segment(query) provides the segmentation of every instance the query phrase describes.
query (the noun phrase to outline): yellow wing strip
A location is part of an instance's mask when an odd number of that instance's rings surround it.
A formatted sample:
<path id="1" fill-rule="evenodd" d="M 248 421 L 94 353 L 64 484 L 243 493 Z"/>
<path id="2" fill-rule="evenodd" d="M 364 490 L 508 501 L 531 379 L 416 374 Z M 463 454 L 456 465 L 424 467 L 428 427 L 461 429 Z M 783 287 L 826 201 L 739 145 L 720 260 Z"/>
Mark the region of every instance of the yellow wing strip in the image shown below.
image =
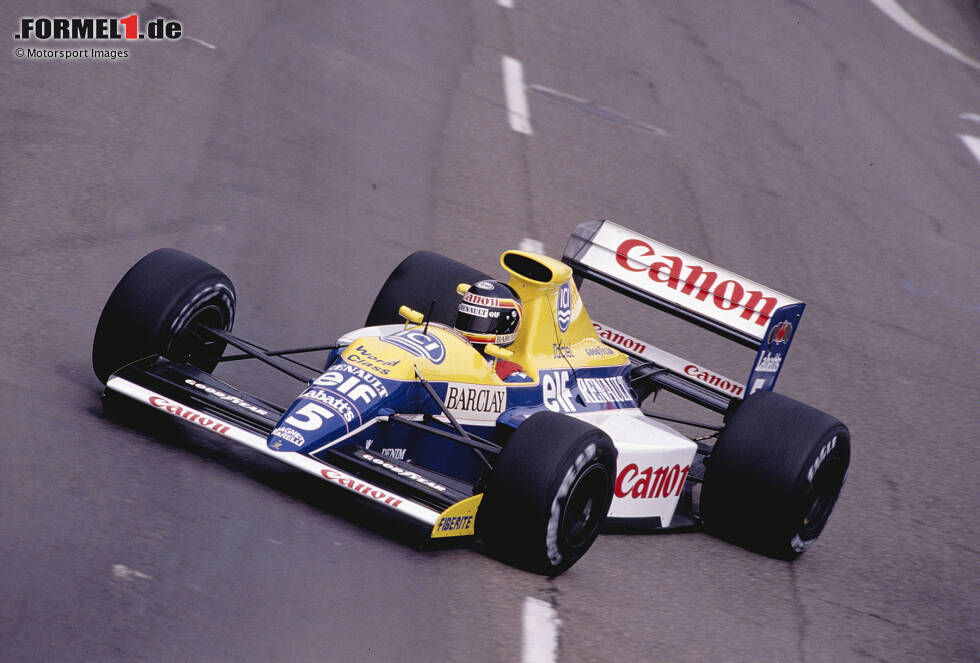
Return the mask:
<path id="1" fill-rule="evenodd" d="M 471 535 L 475 534 L 475 524 L 477 511 L 483 496 L 482 493 L 463 500 L 451 506 L 441 513 L 432 529 L 431 538 L 442 538 Z"/>

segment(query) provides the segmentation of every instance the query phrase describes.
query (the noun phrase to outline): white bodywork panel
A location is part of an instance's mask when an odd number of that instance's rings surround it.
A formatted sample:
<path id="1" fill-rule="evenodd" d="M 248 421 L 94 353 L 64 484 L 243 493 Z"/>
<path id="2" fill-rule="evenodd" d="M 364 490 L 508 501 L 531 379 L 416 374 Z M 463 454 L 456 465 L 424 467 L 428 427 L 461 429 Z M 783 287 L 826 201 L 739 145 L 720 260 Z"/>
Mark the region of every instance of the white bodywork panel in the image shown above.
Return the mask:
<path id="1" fill-rule="evenodd" d="M 612 518 L 646 518 L 659 517 L 663 526 L 668 526 L 672 518 L 698 446 L 688 438 L 669 427 L 646 416 L 639 409 L 619 409 L 599 412 L 579 413 L 570 415 L 598 427 L 609 435 L 619 452 L 613 499 L 608 515 Z"/>

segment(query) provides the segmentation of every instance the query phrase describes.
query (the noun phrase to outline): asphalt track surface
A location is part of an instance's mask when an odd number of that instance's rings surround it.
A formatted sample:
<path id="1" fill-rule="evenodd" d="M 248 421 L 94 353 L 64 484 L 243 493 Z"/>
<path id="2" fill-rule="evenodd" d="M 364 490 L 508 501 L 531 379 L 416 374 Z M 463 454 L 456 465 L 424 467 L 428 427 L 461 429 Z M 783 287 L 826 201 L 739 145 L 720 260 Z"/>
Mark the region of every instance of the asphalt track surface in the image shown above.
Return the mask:
<path id="1" fill-rule="evenodd" d="M 8 661 L 513 661 L 521 659 L 525 597 L 549 602 L 559 619 L 557 661 L 864 661 L 976 660 L 980 655 L 977 326 L 980 315 L 980 163 L 959 136 L 980 134 L 980 73 L 914 38 L 867 1 L 704 3 L 517 0 L 513 9 L 480 1 L 155 3 L 140 8 L 109 0 L 101 3 L 9 2 L 0 11 L 1 36 L 14 34 L 21 16 L 161 15 L 177 18 L 195 40 L 129 45 L 127 61 L 48 62 L 15 58 L 11 36 L 0 59 L 0 427 L 0 659 Z M 284 346 L 328 341 L 361 323 L 384 276 L 405 254 L 422 247 L 443 251 L 495 274 L 498 252 L 531 237 L 557 256 L 575 223 L 605 217 L 798 297 L 809 304 L 778 390 L 839 416 L 853 431 L 853 459 L 841 500 L 820 541 L 794 564 L 767 559 L 700 533 L 655 536 L 606 533 L 571 571 L 551 581 L 500 564 L 473 546 L 421 547 L 411 533 L 321 483 L 204 433 L 154 418 L 142 423 L 103 411 L 90 363 L 91 337 L 105 297 L 130 264 L 154 248 L 176 245 L 218 265 L 232 277 L 240 294 L 236 330 L 246 337 Z M 748 374 L 747 352 L 592 287 L 582 291 L 593 316 L 734 377 Z M 980 59 L 980 17 L 972 1 L 901 0 L 916 20 L 975 60 Z M 508 126 L 501 69 L 504 54 L 523 62 L 532 135 Z M 291 386 L 263 370 L 235 366 L 222 375 L 288 398 Z"/>

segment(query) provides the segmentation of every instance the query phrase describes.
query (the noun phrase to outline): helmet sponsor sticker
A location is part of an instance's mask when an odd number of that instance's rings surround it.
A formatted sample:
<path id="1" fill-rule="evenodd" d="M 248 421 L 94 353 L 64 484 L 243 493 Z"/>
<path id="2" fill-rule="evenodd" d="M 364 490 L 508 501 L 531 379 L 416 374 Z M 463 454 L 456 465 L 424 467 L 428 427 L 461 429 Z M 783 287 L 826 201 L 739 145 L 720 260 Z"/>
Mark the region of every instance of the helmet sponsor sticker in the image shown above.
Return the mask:
<path id="1" fill-rule="evenodd" d="M 497 334 L 493 342 L 501 347 L 505 347 L 513 343 L 516 339 L 516 333 L 509 334 Z"/>
<path id="2" fill-rule="evenodd" d="M 482 306 L 498 307 L 502 305 L 500 299 L 495 297 L 490 297 L 473 293 L 472 291 L 467 293 L 463 296 L 463 302 Z"/>
<path id="3" fill-rule="evenodd" d="M 492 312 L 488 309 L 484 307 L 471 305 L 464 302 L 459 305 L 458 310 L 459 312 L 483 318 L 494 317 L 499 317 L 499 311 L 494 311 Z"/>

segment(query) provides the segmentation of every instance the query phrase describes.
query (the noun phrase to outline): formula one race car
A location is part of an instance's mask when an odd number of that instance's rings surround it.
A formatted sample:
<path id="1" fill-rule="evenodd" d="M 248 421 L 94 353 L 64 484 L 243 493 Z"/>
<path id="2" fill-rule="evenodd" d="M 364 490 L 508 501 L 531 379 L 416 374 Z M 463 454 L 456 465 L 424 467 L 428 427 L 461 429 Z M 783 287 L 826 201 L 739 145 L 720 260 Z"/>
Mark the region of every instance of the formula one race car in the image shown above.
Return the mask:
<path id="1" fill-rule="evenodd" d="M 505 250 L 499 262 L 509 276 L 510 303 L 475 293 L 494 286 L 490 276 L 429 251 L 413 253 L 394 269 L 377 296 L 365 325 L 329 345 L 270 350 L 231 334 L 236 298 L 231 281 L 217 269 L 175 248 L 153 251 L 130 269 L 112 293 L 98 322 L 93 349 L 94 369 L 106 388 L 266 454 L 423 524 L 433 538 L 475 535 L 499 558 L 533 571 L 556 576 L 587 552 L 604 523 L 655 530 L 701 527 L 763 554 L 790 559 L 805 551 L 825 526 L 844 482 L 850 456 L 849 430 L 835 418 L 772 391 L 803 311 L 804 303 L 604 220 L 577 226 L 560 261 L 526 251 Z M 578 292 L 586 278 L 757 350 L 747 384 L 731 380 L 589 318 Z M 298 379 L 303 385 L 293 404 L 284 407 L 216 379 L 211 372 L 222 362 L 252 357 Z M 702 424 L 641 410 L 640 403 L 663 389 L 724 415 L 724 426 Z M 500 316 L 516 319 L 506 347 L 459 329 L 461 315 L 476 323 Z M 704 438 L 689 438 L 662 421 L 698 426 L 713 432 Z M 308 365 L 295 357 L 315 351 L 328 353 L 325 364 Z"/>

